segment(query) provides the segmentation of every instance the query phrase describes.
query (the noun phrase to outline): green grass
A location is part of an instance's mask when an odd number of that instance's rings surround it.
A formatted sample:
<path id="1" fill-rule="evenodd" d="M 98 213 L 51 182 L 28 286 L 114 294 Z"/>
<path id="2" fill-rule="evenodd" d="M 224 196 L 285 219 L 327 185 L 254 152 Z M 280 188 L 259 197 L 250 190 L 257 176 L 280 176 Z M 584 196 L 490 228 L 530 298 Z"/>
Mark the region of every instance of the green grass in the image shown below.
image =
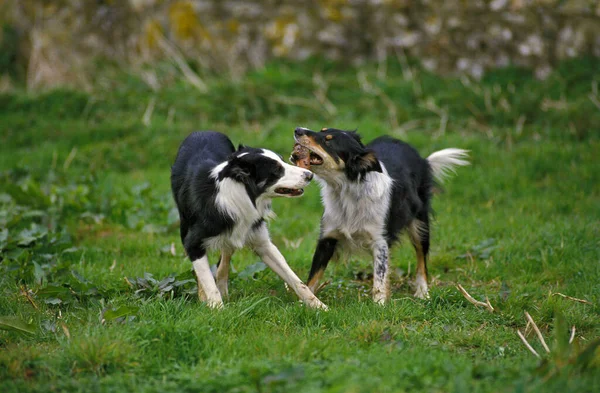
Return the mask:
<path id="1" fill-rule="evenodd" d="M 593 345 L 600 336 L 600 171 L 600 109 L 595 103 L 600 72 L 597 61 L 579 60 L 563 64 L 547 81 L 535 81 L 529 72 L 515 69 L 494 72 L 480 82 L 438 77 L 415 69 L 415 79 L 406 81 L 398 65 L 389 63 L 386 77 L 378 79 L 375 65 L 360 69 L 380 94 L 362 90 L 356 70 L 314 60 L 301 65 L 275 63 L 239 82 L 207 75 L 210 94 L 201 94 L 178 79 L 167 65 L 157 71 L 163 88 L 155 93 L 134 75 L 106 70 L 91 93 L 58 90 L 41 94 L 17 92 L 0 96 L 0 328 L 0 392 L 47 391 L 267 392 L 536 391 L 598 391 L 600 387 L 600 355 Z M 370 261 L 361 258 L 330 266 L 325 276 L 333 281 L 318 295 L 330 308 L 329 313 L 306 309 L 271 271 L 261 269 L 258 258 L 246 249 L 234 254 L 229 300 L 223 310 L 211 310 L 196 300 L 189 262 L 184 259 L 169 188 L 169 169 L 181 140 L 193 130 L 210 128 L 225 132 L 237 143 L 268 147 L 287 157 L 292 149 L 295 126 L 357 128 L 367 142 L 380 134 L 393 134 L 415 145 L 423 155 L 448 146 L 471 149 L 472 166 L 460 169 L 436 198 L 430 268 L 432 284 L 430 301 L 413 299 L 411 284 L 415 266 L 413 250 L 405 242 L 393 250 L 392 300 L 382 308 L 370 300 Z M 316 183 L 301 199 L 274 201 L 278 218 L 270 223 L 272 238 L 297 274 L 306 279 L 319 230 L 321 207 Z M 553 352 L 547 356 L 531 330 L 527 337 L 544 359 L 538 361 L 518 339 L 516 329 L 525 330 L 527 310 L 539 325 Z M 312 71 L 319 71 L 328 85 L 327 97 L 336 109 L 328 110 L 315 98 Z M 459 282 L 477 299 L 488 297 L 496 310 L 493 315 L 468 303 L 454 286 Z M 578 329 L 573 345 L 565 344 L 572 325 Z M 555 292 L 586 300 L 587 305 L 557 296 Z M 143 118 L 151 100 L 156 104 L 145 125 Z"/>

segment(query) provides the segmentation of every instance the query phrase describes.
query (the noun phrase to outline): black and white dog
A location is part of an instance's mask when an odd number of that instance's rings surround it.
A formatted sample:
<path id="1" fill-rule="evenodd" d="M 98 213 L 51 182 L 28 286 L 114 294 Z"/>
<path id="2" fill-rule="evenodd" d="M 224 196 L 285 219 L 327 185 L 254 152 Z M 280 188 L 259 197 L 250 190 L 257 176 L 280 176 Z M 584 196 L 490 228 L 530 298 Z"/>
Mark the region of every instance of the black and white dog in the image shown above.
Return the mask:
<path id="1" fill-rule="evenodd" d="M 310 168 L 315 174 L 322 188 L 321 193 L 324 210 L 321 222 L 321 233 L 313 259 L 307 284 L 315 293 L 328 263 L 333 256 L 347 256 L 349 252 L 360 249 L 372 252 L 374 272 L 373 301 L 384 304 L 388 297 L 389 249 L 403 231 L 407 231 L 417 255 L 416 284 L 415 297 L 424 298 L 428 297 L 427 274 L 427 259 L 430 243 L 429 238 L 432 191 L 436 180 L 440 181 L 458 166 L 469 165 L 465 158 L 468 151 L 452 148 L 432 153 L 427 159 L 422 158 L 413 147 L 399 140 L 388 137 L 379 137 L 366 146 L 362 143 L 359 135 L 354 132 L 325 128 L 318 132 L 299 127 L 295 131 L 295 141 L 310 151 Z M 296 164 L 296 158 L 292 154 L 291 162 Z"/>
<path id="2" fill-rule="evenodd" d="M 247 245 L 292 288 L 304 303 L 311 307 L 326 309 L 326 307 L 292 271 L 275 245 L 271 242 L 265 220 L 272 216 L 271 199 L 275 197 L 297 197 L 303 194 L 303 188 L 311 181 L 313 174 L 309 171 L 284 163 L 281 157 L 272 151 L 247 147 L 240 145 L 237 151 L 228 137 L 218 132 L 195 132 L 188 136 L 181 145 L 171 172 L 171 183 L 173 195 L 179 211 L 181 240 L 197 276 L 199 298 L 212 307 L 222 307 L 222 298 L 228 295 L 228 276 L 231 257 L 235 250 Z M 207 255 L 209 249 L 219 250 L 221 254 L 217 272 L 216 283 L 211 272 Z"/>

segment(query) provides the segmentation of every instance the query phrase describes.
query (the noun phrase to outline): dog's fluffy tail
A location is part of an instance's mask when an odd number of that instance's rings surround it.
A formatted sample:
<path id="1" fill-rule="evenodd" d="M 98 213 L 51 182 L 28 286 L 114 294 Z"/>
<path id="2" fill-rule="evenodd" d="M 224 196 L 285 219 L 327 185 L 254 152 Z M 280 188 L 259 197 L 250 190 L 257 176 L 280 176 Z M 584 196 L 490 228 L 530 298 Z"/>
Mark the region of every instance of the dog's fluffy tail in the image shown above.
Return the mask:
<path id="1" fill-rule="evenodd" d="M 455 148 L 448 148 L 433 153 L 427 157 L 429 163 L 432 170 L 433 175 L 437 181 L 441 183 L 449 176 L 456 171 L 456 167 L 470 165 L 469 161 L 465 160 L 468 158 L 468 150 L 466 150 Z"/>

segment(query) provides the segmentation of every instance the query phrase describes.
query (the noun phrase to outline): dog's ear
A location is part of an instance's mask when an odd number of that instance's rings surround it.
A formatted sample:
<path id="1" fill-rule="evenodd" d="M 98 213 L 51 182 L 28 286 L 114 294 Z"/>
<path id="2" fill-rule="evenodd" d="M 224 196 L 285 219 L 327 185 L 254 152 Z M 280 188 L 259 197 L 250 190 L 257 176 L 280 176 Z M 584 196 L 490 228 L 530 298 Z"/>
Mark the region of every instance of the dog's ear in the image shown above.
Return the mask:
<path id="1" fill-rule="evenodd" d="M 346 133 L 350 136 L 362 146 L 360 147 L 364 147 L 364 144 L 363 146 L 361 135 L 357 133 L 357 132 L 356 128 L 355 130 L 349 131 Z"/>
<path id="2" fill-rule="evenodd" d="M 248 184 L 250 181 L 254 173 L 254 166 L 242 158 L 237 157 L 233 157 L 229 162 L 228 166 L 228 176 L 241 183 Z"/>
<path id="3" fill-rule="evenodd" d="M 363 176 L 368 172 L 374 171 L 377 172 L 382 172 L 382 169 L 378 159 L 373 151 L 367 150 L 351 157 L 346 163 L 345 167 L 348 178 L 353 181 L 358 179 Z"/>
<path id="4" fill-rule="evenodd" d="M 238 151 L 240 151 L 246 148 L 247 146 L 244 145 L 240 143 L 238 146 L 237 152 Z"/>

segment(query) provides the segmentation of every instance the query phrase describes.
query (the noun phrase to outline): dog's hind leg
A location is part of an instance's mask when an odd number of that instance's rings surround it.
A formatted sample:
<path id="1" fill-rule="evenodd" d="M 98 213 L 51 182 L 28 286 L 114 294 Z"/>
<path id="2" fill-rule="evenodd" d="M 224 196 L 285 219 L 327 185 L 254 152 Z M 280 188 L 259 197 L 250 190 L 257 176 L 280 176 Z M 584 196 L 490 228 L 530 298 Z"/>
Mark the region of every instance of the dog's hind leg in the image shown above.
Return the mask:
<path id="1" fill-rule="evenodd" d="M 194 270 L 196 274 L 198 285 L 198 293 L 200 300 L 205 301 L 210 308 L 219 308 L 223 306 L 222 298 L 211 271 L 206 253 L 204 252 L 198 253 L 191 250 L 187 252 L 192 261 Z"/>
<path id="2" fill-rule="evenodd" d="M 389 282 L 388 278 L 389 274 L 389 250 L 387 242 L 384 240 L 379 240 L 373 244 L 373 265 L 374 269 L 373 284 L 373 301 L 379 304 L 385 304 L 389 296 Z"/>
<path id="3" fill-rule="evenodd" d="M 416 252 L 417 259 L 417 263 L 415 283 L 416 290 L 414 296 L 418 298 L 425 299 L 429 297 L 427 279 L 427 258 L 430 244 L 429 235 L 429 221 L 427 217 L 423 220 L 414 219 L 409 228 L 409 236 Z"/>
<path id="4" fill-rule="evenodd" d="M 321 238 L 319 241 L 313 257 L 311 268 L 308 279 L 307 285 L 315 295 L 319 287 L 319 283 L 330 260 L 334 253 L 337 242 L 337 240 L 332 238 Z"/>
<path id="5" fill-rule="evenodd" d="M 230 263 L 232 252 L 227 251 L 223 250 L 221 254 L 217 269 L 216 279 L 216 283 L 222 298 L 228 298 L 228 282 Z"/>

